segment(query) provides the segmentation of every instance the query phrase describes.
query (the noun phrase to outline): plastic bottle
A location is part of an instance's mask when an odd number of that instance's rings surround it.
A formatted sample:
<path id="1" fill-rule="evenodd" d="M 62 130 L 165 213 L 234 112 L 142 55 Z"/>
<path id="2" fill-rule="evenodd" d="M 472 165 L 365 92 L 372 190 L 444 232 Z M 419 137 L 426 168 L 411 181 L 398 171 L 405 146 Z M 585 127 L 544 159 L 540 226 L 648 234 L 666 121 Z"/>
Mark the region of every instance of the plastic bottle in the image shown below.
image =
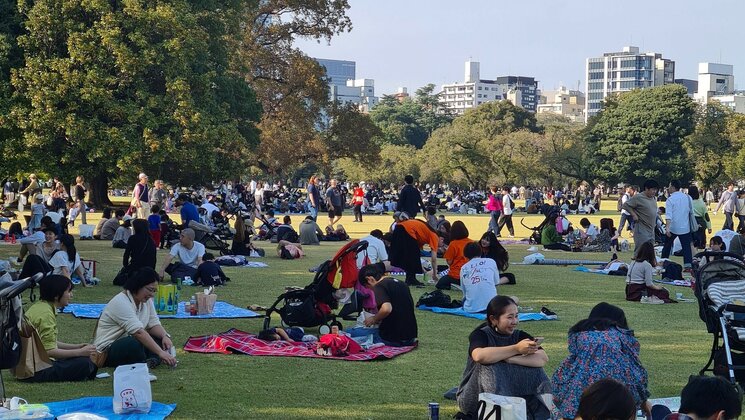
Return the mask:
<path id="1" fill-rule="evenodd" d="M 197 303 L 196 298 L 193 294 L 190 300 L 190 315 L 192 316 L 197 315 Z"/>

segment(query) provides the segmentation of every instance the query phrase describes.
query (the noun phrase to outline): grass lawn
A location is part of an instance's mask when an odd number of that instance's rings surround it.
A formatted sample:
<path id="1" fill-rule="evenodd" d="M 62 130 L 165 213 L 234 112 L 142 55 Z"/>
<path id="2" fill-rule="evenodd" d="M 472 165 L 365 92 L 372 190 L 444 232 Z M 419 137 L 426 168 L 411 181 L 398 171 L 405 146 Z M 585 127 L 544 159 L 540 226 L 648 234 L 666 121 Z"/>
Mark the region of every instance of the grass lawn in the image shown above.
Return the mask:
<path id="1" fill-rule="evenodd" d="M 418 349 L 389 361 L 351 362 L 311 359 L 193 354 L 180 350 L 188 337 L 221 332 L 233 327 L 257 333 L 263 320 L 162 320 L 178 348 L 179 366 L 173 370 L 163 366 L 153 370 L 159 379 L 151 385 L 155 401 L 179 404 L 171 419 L 217 418 L 266 419 L 391 419 L 426 418 L 428 401 L 440 402 L 442 418 L 450 418 L 457 410 L 454 402 L 443 400 L 442 393 L 458 384 L 465 364 L 469 333 L 479 324 L 477 320 L 417 311 L 420 344 Z M 567 329 L 585 317 L 596 303 L 605 301 L 622 307 L 641 344 L 641 358 L 650 375 L 650 389 L 653 397 L 677 396 L 690 375 L 697 373 L 709 357 L 710 337 L 698 317 L 696 304 L 644 305 L 624 301 L 624 278 L 579 273 L 568 267 L 514 265 L 509 269 L 517 276 L 517 286 L 500 286 L 499 293 L 519 296 L 521 305 L 537 309 L 545 305 L 559 314 L 559 321 L 523 323 L 520 327 L 535 336 L 546 336 L 544 346 L 551 360 L 545 370 L 550 376 L 566 354 Z M 271 244 L 258 242 L 267 250 L 269 269 L 227 268 L 226 273 L 232 280 L 226 287 L 218 289 L 218 298 L 239 306 L 253 304 L 270 305 L 287 285 L 306 286 L 314 277 L 307 269 L 329 258 L 339 247 L 340 243 L 325 243 L 317 247 L 306 247 L 307 256 L 302 260 L 287 261 L 276 258 Z M 112 394 L 112 378 L 82 383 L 41 384 L 21 384 L 5 374 L 7 395 L 22 397 L 33 403 Z M 81 257 L 98 260 L 98 276 L 103 283 L 92 289 L 75 288 L 74 302 L 106 302 L 119 291 L 111 282 L 121 264 L 122 250 L 111 249 L 109 242 L 77 241 Z M 91 340 L 95 321 L 76 319 L 69 315 L 59 315 L 60 340 L 73 343 Z M 365 223 L 353 223 L 349 210 L 342 221 L 352 237 L 360 237 L 375 228 L 387 229 L 391 216 L 365 216 Z M 448 216 L 448 221 L 463 220 L 470 230 L 472 239 L 478 239 L 487 226 L 488 216 Z M 605 201 L 607 211 L 589 218 L 595 223 L 605 215 L 618 220 L 614 201 Z M 507 246 L 513 262 L 519 262 L 527 253 L 525 245 Z M 572 258 L 607 260 L 611 254 L 571 254 Z M 0 259 L 17 255 L 17 246 L 0 246 Z M 516 236 L 525 238 L 530 232 L 518 225 L 521 215 L 515 214 Z M 535 226 L 542 220 L 542 216 L 526 216 L 526 225 Z M 544 251 L 547 257 L 564 258 L 571 255 L 559 251 Z M 432 287 L 425 289 L 411 289 L 415 300 Z M 689 288 L 673 288 L 687 297 L 694 296 Z M 722 215 L 714 218 L 715 230 L 723 221 Z M 577 226 L 581 216 L 569 216 Z M 158 251 L 159 264 L 166 251 Z M 301 216 L 293 216 L 296 227 Z M 628 261 L 630 252 L 620 256 Z M 97 221 L 97 214 L 89 222 Z"/>

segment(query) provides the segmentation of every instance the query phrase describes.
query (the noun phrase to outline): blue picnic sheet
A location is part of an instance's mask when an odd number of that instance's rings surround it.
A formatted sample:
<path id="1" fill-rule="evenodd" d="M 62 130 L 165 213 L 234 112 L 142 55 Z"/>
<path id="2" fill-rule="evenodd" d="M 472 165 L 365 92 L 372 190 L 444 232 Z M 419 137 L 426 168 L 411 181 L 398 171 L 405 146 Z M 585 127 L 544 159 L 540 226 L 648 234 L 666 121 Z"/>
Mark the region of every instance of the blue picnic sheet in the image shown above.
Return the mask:
<path id="1" fill-rule="evenodd" d="M 204 315 L 198 315 L 192 316 L 185 311 L 185 302 L 180 302 L 177 315 L 159 315 L 159 318 L 194 319 L 238 318 L 247 318 L 260 317 L 261 315 L 248 309 L 237 307 L 226 302 L 218 301 L 215 304 L 213 313 Z M 95 319 L 99 318 L 106 304 L 79 304 L 73 303 L 64 308 L 63 313 L 69 313 L 78 318 L 90 318 Z"/>
<path id="2" fill-rule="evenodd" d="M 87 397 L 71 400 L 44 403 L 55 417 L 70 413 L 88 413 L 97 415 L 112 420 L 162 420 L 169 416 L 176 408 L 176 404 L 167 405 L 153 401 L 149 414 L 134 414 L 118 415 L 113 412 L 113 406 L 112 397 Z"/>
<path id="3" fill-rule="evenodd" d="M 465 311 L 462 307 L 454 308 L 429 307 L 425 305 L 419 305 L 418 309 L 426 311 L 430 311 L 436 313 L 441 313 L 477 319 L 482 320 L 486 320 L 486 315 L 481 313 L 470 313 Z M 518 316 L 519 321 L 534 321 L 551 320 L 548 316 L 542 313 L 519 313 Z"/>

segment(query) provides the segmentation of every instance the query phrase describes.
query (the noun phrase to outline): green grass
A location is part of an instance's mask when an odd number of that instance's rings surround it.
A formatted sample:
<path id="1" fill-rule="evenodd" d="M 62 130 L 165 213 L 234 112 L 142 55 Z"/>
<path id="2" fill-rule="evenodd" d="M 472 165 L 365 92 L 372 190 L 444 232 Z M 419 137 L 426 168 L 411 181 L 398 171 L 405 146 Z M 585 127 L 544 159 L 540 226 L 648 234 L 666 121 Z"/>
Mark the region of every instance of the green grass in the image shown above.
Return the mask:
<path id="1" fill-rule="evenodd" d="M 442 398 L 443 392 L 459 383 L 466 359 L 467 339 L 477 320 L 417 311 L 420 344 L 418 349 L 389 361 L 351 362 L 311 359 L 193 354 L 180 350 L 188 337 L 221 332 L 233 327 L 251 332 L 258 332 L 262 319 L 234 320 L 162 320 L 178 347 L 179 368 L 158 367 L 154 372 L 159 378 L 152 386 L 154 400 L 166 403 L 178 403 L 172 419 L 225 418 L 260 419 L 412 419 L 426 417 L 427 402 L 440 402 L 443 418 L 450 418 L 456 411 L 456 405 Z M 698 372 L 708 358 L 710 338 L 698 317 L 696 304 L 644 305 L 624 301 L 624 279 L 574 272 L 572 267 L 514 265 L 509 269 L 517 275 L 517 286 L 500 286 L 499 293 L 519 296 L 522 305 L 538 309 L 545 305 L 559 314 L 560 321 L 523 323 L 520 327 L 533 335 L 547 337 L 543 345 L 550 359 L 545 371 L 550 375 L 566 355 L 567 330 L 579 320 L 585 318 L 596 302 L 605 301 L 622 307 L 641 344 L 641 359 L 649 374 L 652 397 L 678 396 L 689 375 Z M 275 257 L 270 244 L 258 242 L 267 249 L 269 269 L 226 268 L 226 273 L 232 280 L 226 287 L 218 289 L 218 298 L 239 306 L 253 304 L 270 305 L 287 285 L 306 286 L 314 277 L 307 269 L 330 257 L 339 247 L 340 243 L 326 243 L 317 247 L 306 247 L 307 255 L 303 260 L 286 261 Z M 7 395 L 18 395 L 33 403 L 112 394 L 112 378 L 80 383 L 43 384 L 23 384 L 9 378 L 6 371 Z M 75 288 L 74 302 L 106 302 L 120 290 L 110 283 L 121 264 L 122 251 L 111 248 L 108 242 L 85 241 L 77 243 L 81 257 L 97 260 L 101 285 L 91 289 Z M 60 339 L 74 343 L 92 339 L 95 321 L 76 319 L 68 315 L 59 315 Z M 374 228 L 388 229 L 390 216 L 366 217 L 363 224 L 349 222 L 352 215 L 346 214 L 342 222 L 353 237 L 359 237 Z M 449 220 L 465 220 L 473 239 L 478 239 L 488 224 L 487 216 L 448 216 Z M 512 262 L 519 262 L 526 253 L 526 246 L 508 246 Z M 575 258 L 606 260 L 610 254 L 571 254 Z M 0 246 L 0 259 L 16 255 L 17 247 Z M 618 219 L 614 202 L 606 202 L 606 215 Z M 560 258 L 568 255 L 560 251 L 545 251 L 544 256 Z M 532 227 L 541 221 L 540 216 L 529 216 L 525 223 Z M 411 289 L 415 300 L 428 289 Z M 674 288 L 688 297 L 693 297 L 689 288 Z M 516 230 L 519 238 L 529 233 L 521 227 Z M 578 226 L 579 216 L 570 216 L 571 220 Z M 721 226 L 721 216 L 715 219 L 715 226 Z M 166 254 L 159 251 L 159 263 Z M 591 218 L 597 223 L 600 215 Z M 630 253 L 621 256 L 628 260 Z"/>

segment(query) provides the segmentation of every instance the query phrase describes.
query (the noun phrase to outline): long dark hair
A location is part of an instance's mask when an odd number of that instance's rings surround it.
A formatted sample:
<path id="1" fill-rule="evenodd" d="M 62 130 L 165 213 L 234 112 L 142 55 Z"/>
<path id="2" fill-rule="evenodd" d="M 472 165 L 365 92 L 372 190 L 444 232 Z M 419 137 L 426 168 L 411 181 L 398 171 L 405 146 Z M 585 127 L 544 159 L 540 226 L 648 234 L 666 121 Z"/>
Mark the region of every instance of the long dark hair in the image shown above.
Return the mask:
<path id="1" fill-rule="evenodd" d="M 587 319 L 580 321 L 569 330 L 569 334 L 577 333 L 587 331 L 604 331 L 614 327 L 628 329 L 628 324 L 623 309 L 605 302 L 601 302 L 592 309 Z"/>
<path id="2" fill-rule="evenodd" d="M 480 328 L 487 325 L 491 326 L 490 317 L 493 317 L 497 319 L 505 313 L 507 307 L 511 305 L 517 305 L 515 301 L 511 297 L 499 295 L 491 299 L 487 306 L 486 313 L 486 322 L 478 327 Z"/>
<path id="3" fill-rule="evenodd" d="M 489 239 L 489 246 L 483 256 L 494 260 L 500 272 L 503 272 L 507 270 L 509 266 L 509 256 L 508 252 L 501 244 L 495 234 L 491 231 L 487 231 L 482 235 L 481 240 L 485 239 Z"/>
<path id="4" fill-rule="evenodd" d="M 646 261 L 650 263 L 654 267 L 656 264 L 656 257 L 654 247 L 651 242 L 645 242 L 638 249 L 635 257 L 635 261 L 640 262 Z"/>
<path id="5" fill-rule="evenodd" d="M 70 262 L 75 262 L 77 252 L 74 243 L 74 239 L 72 235 L 66 234 L 61 234 L 59 238 L 60 243 L 65 246 L 67 255 Z"/>

